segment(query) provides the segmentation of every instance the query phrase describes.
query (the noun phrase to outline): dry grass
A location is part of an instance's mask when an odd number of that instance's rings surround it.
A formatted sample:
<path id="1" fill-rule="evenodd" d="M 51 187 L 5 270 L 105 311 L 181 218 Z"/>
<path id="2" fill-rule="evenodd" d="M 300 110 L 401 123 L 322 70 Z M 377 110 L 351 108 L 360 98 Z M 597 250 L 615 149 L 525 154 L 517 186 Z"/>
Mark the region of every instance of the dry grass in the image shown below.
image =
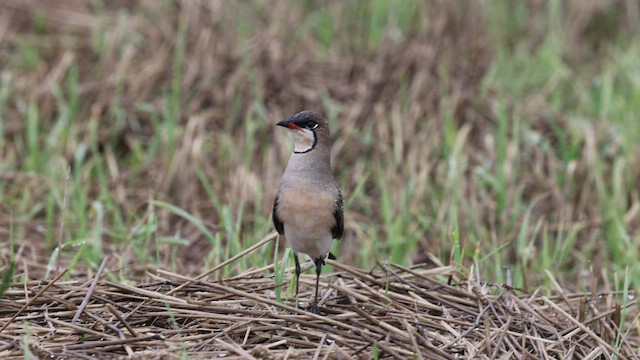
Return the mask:
<path id="1" fill-rule="evenodd" d="M 187 356 L 194 359 L 221 357 L 232 359 L 360 359 L 380 358 L 469 359 L 526 359 L 537 358 L 607 359 L 614 355 L 619 358 L 637 359 L 638 336 L 626 334 L 620 341 L 617 333 L 622 309 L 611 302 L 611 294 L 579 294 L 568 296 L 547 297 L 536 293 L 524 293 L 511 287 L 479 283 L 472 279 L 462 279 L 453 267 L 441 266 L 429 269 L 420 264 L 408 268 L 384 262 L 368 272 L 331 261 L 337 270 L 323 277 L 322 315 L 316 315 L 303 310 L 305 300 L 311 297 L 314 281 L 311 276 L 302 277 L 301 308 L 293 307 L 292 300 L 278 301 L 275 295 L 273 267 L 249 270 L 236 276 L 221 280 L 198 281 L 161 269 L 148 269 L 149 281 L 133 285 L 106 281 L 102 266 L 92 278 L 75 277 L 71 280 L 28 280 L 11 285 L 16 289 L 5 292 L 1 311 L 0 356 L 5 359 L 22 359 L 27 353 L 38 358 L 86 358 L 175 359 Z M 630 301 L 627 306 L 635 306 L 637 301 Z"/>

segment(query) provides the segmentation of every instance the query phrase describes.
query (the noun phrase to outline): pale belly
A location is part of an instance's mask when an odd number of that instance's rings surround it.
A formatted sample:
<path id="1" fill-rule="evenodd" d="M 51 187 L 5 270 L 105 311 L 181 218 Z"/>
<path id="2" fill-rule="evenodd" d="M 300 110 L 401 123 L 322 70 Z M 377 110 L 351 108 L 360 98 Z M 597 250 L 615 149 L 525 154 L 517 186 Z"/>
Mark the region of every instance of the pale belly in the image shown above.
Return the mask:
<path id="1" fill-rule="evenodd" d="M 318 257 L 323 257 L 327 255 L 331 249 L 333 240 L 331 230 L 335 223 L 333 212 L 335 204 L 335 196 L 332 194 L 317 194 L 310 196 L 308 192 L 302 191 L 287 191 L 287 195 L 281 195 L 277 212 L 279 217 L 284 223 L 284 234 L 287 241 L 293 250 L 298 253 L 302 253 L 307 255 L 314 259 Z"/>

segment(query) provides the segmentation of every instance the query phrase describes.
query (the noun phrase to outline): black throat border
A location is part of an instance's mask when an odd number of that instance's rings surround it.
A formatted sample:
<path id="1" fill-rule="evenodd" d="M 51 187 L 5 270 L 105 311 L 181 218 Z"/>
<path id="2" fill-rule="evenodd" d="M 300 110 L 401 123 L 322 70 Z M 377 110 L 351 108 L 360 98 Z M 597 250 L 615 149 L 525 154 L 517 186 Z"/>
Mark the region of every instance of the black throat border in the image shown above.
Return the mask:
<path id="1" fill-rule="evenodd" d="M 312 145 L 306 150 L 304 151 L 295 151 L 294 149 L 294 154 L 304 154 L 309 152 L 313 150 L 316 146 L 318 141 L 316 131 L 313 131 L 312 129 L 313 136 L 313 138 L 314 136 Z"/>

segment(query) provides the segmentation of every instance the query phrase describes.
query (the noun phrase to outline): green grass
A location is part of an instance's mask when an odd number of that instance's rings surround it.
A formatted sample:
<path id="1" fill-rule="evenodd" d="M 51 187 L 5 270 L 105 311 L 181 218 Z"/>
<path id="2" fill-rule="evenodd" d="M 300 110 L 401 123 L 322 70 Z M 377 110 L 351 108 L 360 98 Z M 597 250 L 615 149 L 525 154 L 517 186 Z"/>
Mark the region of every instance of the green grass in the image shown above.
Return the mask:
<path id="1" fill-rule="evenodd" d="M 280 119 L 308 107 L 329 117 L 334 136 L 335 174 L 346 196 L 346 239 L 336 244 L 340 261 L 367 267 L 386 260 L 403 264 L 424 261 L 428 251 L 465 271 L 474 266 L 484 281 L 504 282 L 505 267 L 511 269 L 516 287 L 553 289 L 543 271 L 551 271 L 562 285 L 574 290 L 589 290 L 579 275 L 592 269 L 601 287 L 615 279 L 616 289 L 635 289 L 640 285 L 639 147 L 640 125 L 635 115 L 640 107 L 640 43 L 624 12 L 625 2 L 591 14 L 585 9 L 567 9 L 559 0 L 533 6 L 507 1 L 474 4 L 463 16 L 457 3 L 423 5 L 413 1 L 336 2 L 322 6 L 316 0 L 299 3 L 224 3 L 220 9 L 182 8 L 172 3 L 137 4 L 127 11 L 93 0 L 93 25 L 81 32 L 70 18 L 53 19 L 41 11 L 26 26 L 9 28 L 10 38 L 0 51 L 0 204 L 0 218 L 14 214 L 12 235 L 16 242 L 34 244 L 46 262 L 59 256 L 76 267 L 97 267 L 105 253 L 118 253 L 122 269 L 133 263 L 166 265 L 178 271 L 186 266 L 180 252 L 202 237 L 208 243 L 198 260 L 203 270 L 239 252 L 273 231 L 270 218 L 273 192 L 286 163 L 292 145 L 273 125 Z M 225 270 L 224 276 L 249 267 L 269 265 L 280 252 L 267 248 Z M 592 26 L 602 14 L 608 20 L 602 32 Z M 62 240 L 58 235 L 63 207 L 66 213 Z M 65 178 L 70 168 L 69 191 L 65 200 Z M 63 60 L 65 51 L 73 55 L 65 67 Z M 190 19 L 188 9 L 203 15 Z"/>

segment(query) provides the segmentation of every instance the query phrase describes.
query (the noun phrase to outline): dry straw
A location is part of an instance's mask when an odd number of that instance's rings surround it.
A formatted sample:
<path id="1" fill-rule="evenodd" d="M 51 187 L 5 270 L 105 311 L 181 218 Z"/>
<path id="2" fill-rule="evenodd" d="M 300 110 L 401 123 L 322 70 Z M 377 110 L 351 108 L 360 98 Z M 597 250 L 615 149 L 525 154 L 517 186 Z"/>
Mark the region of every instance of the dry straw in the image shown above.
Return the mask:
<path id="1" fill-rule="evenodd" d="M 190 358 L 265 359 L 358 359 L 379 358 L 466 359 L 558 359 L 637 358 L 638 338 L 636 333 L 618 337 L 617 324 L 625 309 L 610 301 L 615 294 L 580 294 L 549 297 L 537 293 L 527 294 L 507 286 L 490 285 L 462 279 L 453 267 L 443 266 L 428 269 L 423 266 L 406 267 L 385 263 L 369 271 L 330 261 L 336 271 L 323 278 L 322 316 L 309 313 L 304 308 L 313 288 L 313 278 L 302 276 L 301 306 L 297 309 L 292 299 L 277 302 L 272 268 L 254 269 L 230 278 L 214 281 L 185 277 L 166 270 L 156 269 L 148 273 L 150 282 L 129 285 L 105 280 L 99 271 L 93 278 L 60 282 L 60 276 L 50 281 L 30 281 L 14 284 L 1 302 L 3 331 L 0 335 L 0 358 L 23 358 L 26 349 L 39 358 L 104 358 L 171 359 L 186 355 Z M 636 300 L 627 303 L 625 308 L 637 308 Z"/>

